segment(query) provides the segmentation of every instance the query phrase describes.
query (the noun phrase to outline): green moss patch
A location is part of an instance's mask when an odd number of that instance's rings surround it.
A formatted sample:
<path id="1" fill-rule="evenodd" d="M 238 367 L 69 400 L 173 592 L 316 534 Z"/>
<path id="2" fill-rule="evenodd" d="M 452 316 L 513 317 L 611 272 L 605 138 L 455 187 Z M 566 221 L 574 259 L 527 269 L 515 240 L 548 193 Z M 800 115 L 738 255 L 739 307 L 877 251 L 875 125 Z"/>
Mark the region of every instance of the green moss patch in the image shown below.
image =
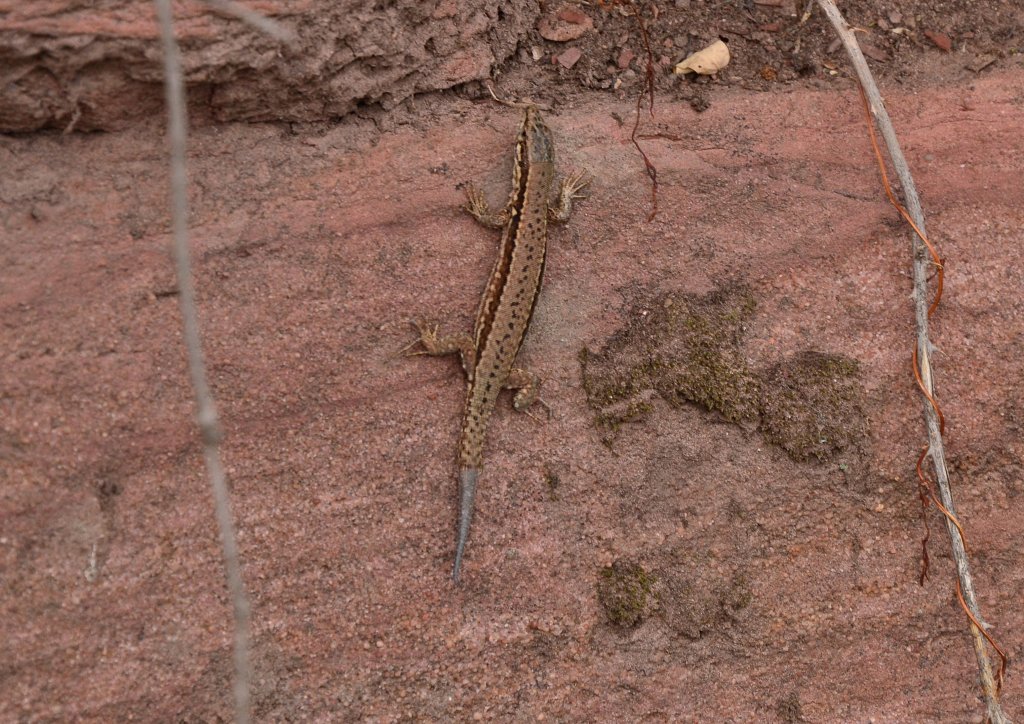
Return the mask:
<path id="1" fill-rule="evenodd" d="M 667 294 L 634 307 L 624 328 L 611 337 L 600 352 L 580 351 L 582 384 L 606 444 L 610 444 L 623 423 L 641 418 L 652 409 L 652 402 L 659 397 L 674 405 L 689 402 L 723 415 L 727 420 L 752 427 L 758 422 L 767 441 L 779 446 L 796 461 L 831 461 L 842 451 L 858 452 L 868 432 L 858 361 L 844 356 L 804 350 L 763 371 L 752 371 L 741 352 L 745 327 L 756 306 L 750 291 L 741 286 L 732 286 L 703 295 Z"/>
<path id="2" fill-rule="evenodd" d="M 838 453 L 861 444 L 867 433 L 866 420 L 858 362 L 844 356 L 808 351 L 787 359 L 773 367 L 764 374 L 761 393 L 762 430 L 767 440 L 782 447 L 793 459 L 800 461 L 815 459 L 822 461 L 831 460 Z"/>
<path id="3" fill-rule="evenodd" d="M 776 701 L 775 710 L 779 719 L 787 724 L 794 724 L 804 721 L 801 704 L 799 696 L 796 692 L 791 692 L 784 697 L 780 698 Z"/>
<path id="4" fill-rule="evenodd" d="M 668 294 L 634 310 L 625 329 L 613 336 L 599 354 L 583 349 L 580 355 L 583 385 L 599 426 L 612 433 L 624 422 L 634 419 L 650 410 L 652 397 L 659 396 L 671 403 L 690 402 L 718 412 L 733 422 L 755 421 L 758 415 L 759 383 L 740 353 L 744 324 L 755 308 L 754 298 L 745 288 L 735 287 L 716 291 L 704 296 Z"/>
<path id="5" fill-rule="evenodd" d="M 597 588 L 598 599 L 610 624 L 622 628 L 632 628 L 639 624 L 648 614 L 653 602 L 651 595 L 654 577 L 637 564 L 620 560 L 600 570 Z"/>

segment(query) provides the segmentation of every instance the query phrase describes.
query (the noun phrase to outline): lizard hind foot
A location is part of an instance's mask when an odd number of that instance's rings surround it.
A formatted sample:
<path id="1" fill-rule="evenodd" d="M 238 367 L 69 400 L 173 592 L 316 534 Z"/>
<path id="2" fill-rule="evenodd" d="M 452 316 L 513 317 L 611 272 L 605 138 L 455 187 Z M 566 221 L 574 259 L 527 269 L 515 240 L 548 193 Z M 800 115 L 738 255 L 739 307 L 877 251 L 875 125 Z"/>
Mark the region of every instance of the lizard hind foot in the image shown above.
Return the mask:
<path id="1" fill-rule="evenodd" d="M 466 202 L 464 209 L 476 218 L 490 216 L 490 210 L 489 205 L 481 191 L 471 184 L 467 184 L 465 188 Z"/>
<path id="2" fill-rule="evenodd" d="M 437 345 L 438 337 L 438 328 L 436 324 L 432 327 L 423 321 L 418 319 L 409 321 L 417 330 L 420 336 L 400 349 L 397 353 L 397 356 L 404 356 L 408 357 L 413 356 L 427 355 L 431 354 L 431 349 Z M 416 350 L 412 349 L 417 345 L 422 345 L 422 349 Z"/>
<path id="3" fill-rule="evenodd" d="M 539 404 L 544 408 L 548 422 L 552 419 L 553 415 L 552 410 L 548 403 L 538 396 L 534 401 Z M 545 421 L 532 412 L 528 409 L 524 409 L 523 412 L 537 422 L 542 423 Z"/>
<path id="4" fill-rule="evenodd" d="M 539 376 L 525 369 L 519 368 L 513 368 L 509 373 L 505 385 L 507 389 L 515 390 L 512 402 L 513 408 L 519 412 L 527 411 L 530 406 L 539 399 L 539 395 L 541 383 Z"/>

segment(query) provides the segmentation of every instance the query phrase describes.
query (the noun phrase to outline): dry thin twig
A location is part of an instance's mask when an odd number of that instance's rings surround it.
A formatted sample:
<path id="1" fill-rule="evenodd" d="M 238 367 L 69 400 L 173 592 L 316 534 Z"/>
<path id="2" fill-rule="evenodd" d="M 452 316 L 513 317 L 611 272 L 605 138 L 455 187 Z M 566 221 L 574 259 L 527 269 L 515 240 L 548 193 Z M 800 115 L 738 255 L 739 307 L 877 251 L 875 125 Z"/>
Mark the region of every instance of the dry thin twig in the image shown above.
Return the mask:
<path id="1" fill-rule="evenodd" d="M 186 141 L 186 113 L 180 53 L 175 37 L 170 0 L 155 0 L 163 49 L 170 157 L 171 215 L 179 299 L 192 386 L 195 393 L 207 471 L 213 494 L 234 618 L 235 718 L 241 724 L 248 724 L 251 718 L 250 692 L 251 666 L 249 651 L 250 607 L 243 582 L 227 487 L 219 450 L 221 431 L 204 364 L 190 266 L 188 229 L 187 178 L 185 157 Z"/>
<path id="2" fill-rule="evenodd" d="M 287 44 L 295 43 L 296 35 L 292 30 L 261 14 L 232 0 L 203 0 L 212 10 L 238 19 L 271 37 Z"/>
<path id="3" fill-rule="evenodd" d="M 896 137 L 895 131 L 868 66 L 851 29 L 832 0 L 817 0 L 839 36 L 857 74 L 860 84 L 867 96 L 871 113 L 877 123 L 905 197 L 907 209 L 917 233 L 913 238 L 913 267 L 915 315 L 917 331 L 916 356 L 925 400 L 924 409 L 929 441 L 929 452 L 935 471 L 941 502 L 946 511 L 946 522 L 957 570 L 958 596 L 962 599 L 970 620 L 970 627 L 989 719 L 994 724 L 1002 724 L 1008 721 L 1000 705 L 998 687 L 994 678 L 986 644 L 987 634 L 983 629 L 964 543 L 956 516 L 945 459 L 940 418 L 933 402 L 933 371 L 930 359 L 931 345 L 928 333 L 927 266 L 925 220 L 913 179 Z"/>

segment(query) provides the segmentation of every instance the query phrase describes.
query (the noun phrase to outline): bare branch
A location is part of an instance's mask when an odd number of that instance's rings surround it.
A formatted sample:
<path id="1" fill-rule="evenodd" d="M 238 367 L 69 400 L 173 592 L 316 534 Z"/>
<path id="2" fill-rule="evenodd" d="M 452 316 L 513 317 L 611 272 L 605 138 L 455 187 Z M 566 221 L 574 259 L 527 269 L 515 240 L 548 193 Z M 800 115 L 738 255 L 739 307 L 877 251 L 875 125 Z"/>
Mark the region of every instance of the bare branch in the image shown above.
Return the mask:
<path id="1" fill-rule="evenodd" d="M 210 8 L 216 12 L 238 19 L 267 35 L 275 39 L 290 45 L 297 40 L 295 33 L 290 29 L 258 12 L 251 9 L 233 0 L 203 0 Z"/>
<path id="2" fill-rule="evenodd" d="M 958 527 L 945 459 L 940 422 L 937 411 L 930 400 L 933 394 L 933 370 L 930 360 L 931 345 L 928 332 L 928 309 L 927 292 L 928 258 L 923 240 L 914 234 L 913 247 L 914 302 L 917 333 L 917 356 L 925 399 L 924 409 L 929 441 L 929 453 L 934 467 L 942 504 L 949 513 L 946 518 L 947 528 L 956 565 L 959 584 L 968 612 L 973 617 L 970 626 L 990 722 L 1001 724 L 1008 721 L 1002 711 L 983 632 L 975 622 L 982 621 L 961 533 Z M 924 216 L 913 179 L 878 89 L 853 33 L 832 0 L 817 0 L 841 39 L 868 100 L 870 111 L 881 133 L 904 194 L 907 209 L 921 236 L 926 237 Z"/>
<path id="3" fill-rule="evenodd" d="M 170 0 L 155 0 L 163 48 L 170 159 L 171 215 L 179 298 L 190 374 L 196 400 L 206 466 L 214 500 L 234 618 L 235 718 L 241 724 L 247 724 L 251 719 L 250 692 L 251 668 L 249 652 L 250 609 L 242 577 L 229 498 L 219 451 L 221 432 L 204 365 L 190 265 L 188 229 L 187 178 L 185 158 L 187 123 L 180 54 L 175 38 Z"/>

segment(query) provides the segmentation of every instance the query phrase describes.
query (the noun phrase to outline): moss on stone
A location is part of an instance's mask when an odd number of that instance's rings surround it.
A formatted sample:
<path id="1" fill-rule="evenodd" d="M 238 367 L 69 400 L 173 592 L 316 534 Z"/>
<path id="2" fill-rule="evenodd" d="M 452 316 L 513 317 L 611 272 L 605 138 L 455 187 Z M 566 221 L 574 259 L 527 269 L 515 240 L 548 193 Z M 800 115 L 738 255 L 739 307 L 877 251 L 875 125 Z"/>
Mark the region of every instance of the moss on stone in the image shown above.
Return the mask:
<path id="1" fill-rule="evenodd" d="M 777 715 L 781 721 L 787 724 L 793 724 L 804 721 L 801 704 L 799 696 L 796 691 L 791 691 L 784 697 L 779 698 L 776 702 L 775 709 Z"/>
<path id="2" fill-rule="evenodd" d="M 760 422 L 766 440 L 779 446 L 796 461 L 830 461 L 840 452 L 857 448 L 868 433 L 858 363 L 851 358 L 813 351 L 801 352 L 758 374 L 751 370 L 741 350 L 746 323 L 757 307 L 751 292 L 742 286 L 733 286 L 702 295 L 668 294 L 635 306 L 625 327 L 610 338 L 599 354 L 583 348 L 579 355 L 583 385 L 589 405 L 595 412 L 595 425 L 604 432 L 604 442 L 610 445 L 622 424 L 650 413 L 653 399 L 659 396 L 673 405 L 693 403 L 742 425 Z"/>
<path id="3" fill-rule="evenodd" d="M 822 461 L 831 460 L 838 453 L 861 443 L 868 433 L 858 361 L 843 356 L 807 351 L 785 360 L 768 370 L 762 382 L 762 431 L 768 441 L 778 445 L 794 459 L 800 461 L 815 459 Z"/>
<path id="4" fill-rule="evenodd" d="M 649 398 L 654 392 L 672 404 L 692 402 L 736 422 L 757 420 L 759 389 L 757 377 L 750 372 L 740 352 L 744 324 L 755 308 L 753 296 L 743 287 L 732 287 L 701 296 L 669 294 L 634 309 L 627 326 L 610 339 L 600 354 L 584 348 L 579 354 L 584 389 L 590 406 L 596 411 L 595 422 L 601 428 L 613 434 L 622 423 L 635 419 L 652 409 Z"/>
<path id="5" fill-rule="evenodd" d="M 618 560 L 610 566 L 601 569 L 597 588 L 598 598 L 608 620 L 612 625 L 622 628 L 631 628 L 639 624 L 647 615 L 652 602 L 651 592 L 654 581 L 654 577 L 637 564 L 626 561 Z"/>

